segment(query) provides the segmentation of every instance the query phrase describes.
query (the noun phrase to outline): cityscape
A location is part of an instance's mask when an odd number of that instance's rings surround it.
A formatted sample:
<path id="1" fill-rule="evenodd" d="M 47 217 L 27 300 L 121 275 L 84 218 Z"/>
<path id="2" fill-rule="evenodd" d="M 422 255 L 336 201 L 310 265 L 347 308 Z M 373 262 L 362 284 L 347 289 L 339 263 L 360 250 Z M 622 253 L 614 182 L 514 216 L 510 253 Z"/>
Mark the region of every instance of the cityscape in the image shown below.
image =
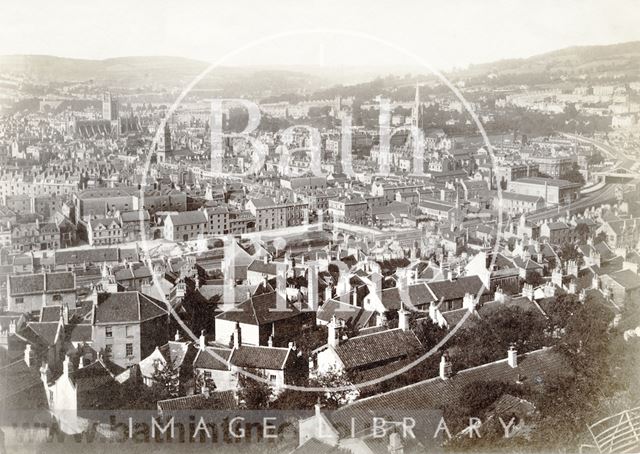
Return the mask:
<path id="1" fill-rule="evenodd" d="M 0 57 L 0 453 L 139 452 L 188 452 L 195 451 L 347 454 L 453 452 L 526 452 L 599 453 L 640 452 L 640 43 L 640 34 L 622 42 L 584 43 L 434 69 L 416 57 L 383 66 L 336 66 L 299 62 L 237 65 L 195 58 L 128 54 L 106 58 L 40 54 L 21 47 Z M 306 33 L 275 35 L 273 44 L 251 44 L 255 61 L 279 50 L 283 35 L 289 49 L 305 45 Z M 353 38 L 345 31 L 307 32 L 346 48 Z M 383 45 L 381 38 L 369 37 L 372 55 Z"/>

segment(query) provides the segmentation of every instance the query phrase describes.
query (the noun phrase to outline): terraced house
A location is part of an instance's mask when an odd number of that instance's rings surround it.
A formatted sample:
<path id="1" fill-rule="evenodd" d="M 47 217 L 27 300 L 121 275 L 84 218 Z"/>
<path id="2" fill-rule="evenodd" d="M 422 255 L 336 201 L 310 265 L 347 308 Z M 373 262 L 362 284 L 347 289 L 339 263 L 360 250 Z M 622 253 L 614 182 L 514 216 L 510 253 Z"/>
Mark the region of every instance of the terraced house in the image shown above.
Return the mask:
<path id="1" fill-rule="evenodd" d="M 124 239 L 122 226 L 118 218 L 104 218 L 102 219 L 92 219 L 86 223 L 87 235 L 87 239 L 90 245 L 94 246 L 98 246 L 116 244 L 123 242 Z"/>
<path id="2" fill-rule="evenodd" d="M 127 292 L 93 294 L 93 306 L 91 318 L 93 347 L 97 351 L 102 353 L 105 359 L 109 360 L 122 367 L 127 367 L 138 363 L 153 352 L 157 345 L 164 345 L 169 339 L 169 317 L 163 303 L 136 291 L 125 291 Z"/>
<path id="3" fill-rule="evenodd" d="M 75 274 L 71 272 L 59 272 L 55 273 L 46 273 L 15 275 L 9 276 L 7 283 L 7 296 L 8 310 L 18 312 L 28 312 L 39 311 L 42 307 L 58 305 L 66 305 L 70 308 L 76 308 L 76 287 Z"/>
<path id="4" fill-rule="evenodd" d="M 191 211 L 167 216 L 165 221 L 164 230 L 164 238 L 173 241 L 184 241 L 195 240 L 207 233 L 207 218 L 202 211 Z"/>

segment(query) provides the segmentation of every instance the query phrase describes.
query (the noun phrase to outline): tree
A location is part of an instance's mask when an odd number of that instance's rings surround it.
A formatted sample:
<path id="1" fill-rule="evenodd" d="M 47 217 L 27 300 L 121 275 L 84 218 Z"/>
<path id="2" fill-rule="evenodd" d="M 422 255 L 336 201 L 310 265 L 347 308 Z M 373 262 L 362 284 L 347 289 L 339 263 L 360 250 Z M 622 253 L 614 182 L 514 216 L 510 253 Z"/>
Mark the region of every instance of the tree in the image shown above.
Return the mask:
<path id="1" fill-rule="evenodd" d="M 165 390 L 168 396 L 173 397 L 179 397 L 181 389 L 179 369 L 175 368 L 171 362 L 162 362 L 158 360 L 154 362 L 154 371 L 152 378 L 161 388 Z"/>
<path id="2" fill-rule="evenodd" d="M 321 402 L 326 408 L 333 409 L 337 408 L 351 401 L 357 397 L 359 393 L 347 375 L 343 370 L 332 369 L 310 380 L 310 386 L 326 389 L 321 396 Z M 340 390 L 334 388 L 345 388 Z"/>
<path id="3" fill-rule="evenodd" d="M 281 392 L 273 403 L 272 408 L 283 410 L 311 410 L 321 397 L 319 393 L 308 391 L 303 391 L 288 389 Z"/>
<path id="4" fill-rule="evenodd" d="M 248 376 L 243 373 L 239 373 L 239 384 L 238 399 L 242 408 L 249 409 L 263 409 L 268 408 L 273 394 L 271 386 L 262 380 L 257 380 L 252 377 Z M 249 369 L 246 371 L 256 376 L 261 376 L 261 373 L 257 370 L 253 369 Z"/>
<path id="5" fill-rule="evenodd" d="M 210 392 L 214 391 L 216 388 L 215 382 L 214 382 L 213 378 L 207 376 L 203 373 L 198 373 L 195 378 L 195 384 L 194 382 L 195 387 L 194 391 L 198 393 L 202 393 L 204 388 L 205 388 Z"/>
<path id="6" fill-rule="evenodd" d="M 505 358 L 509 347 L 513 344 L 520 353 L 530 351 L 541 348 L 545 343 L 545 333 L 546 323 L 544 318 L 536 310 L 525 310 L 519 307 L 498 307 L 491 309 L 483 309 L 482 317 L 478 320 L 468 321 L 469 325 L 464 327 L 459 333 L 452 346 L 453 365 L 456 370 L 465 369 Z M 477 339 L 484 340 L 479 343 Z"/>

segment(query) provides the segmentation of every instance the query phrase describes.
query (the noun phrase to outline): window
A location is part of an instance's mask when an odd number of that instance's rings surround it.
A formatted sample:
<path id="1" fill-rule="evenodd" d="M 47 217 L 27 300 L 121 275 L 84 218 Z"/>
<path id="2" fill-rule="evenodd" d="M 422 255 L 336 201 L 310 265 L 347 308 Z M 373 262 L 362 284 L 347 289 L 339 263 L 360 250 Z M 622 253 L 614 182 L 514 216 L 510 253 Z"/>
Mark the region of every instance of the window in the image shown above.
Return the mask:
<path id="1" fill-rule="evenodd" d="M 125 352 L 126 356 L 133 356 L 133 344 L 131 343 L 127 343 L 125 346 Z"/>
<path id="2" fill-rule="evenodd" d="M 53 297 L 53 301 L 55 302 L 59 302 L 63 300 L 62 295 L 58 294 L 54 294 Z"/>
<path id="3" fill-rule="evenodd" d="M 275 382 L 276 380 L 276 375 L 271 374 L 269 375 L 269 379 L 271 382 Z"/>
<path id="4" fill-rule="evenodd" d="M 112 355 L 112 345 L 110 344 L 106 344 L 105 347 L 104 351 L 104 355 L 106 359 L 110 359 Z"/>
<path id="5" fill-rule="evenodd" d="M 112 328 L 111 326 L 107 326 L 106 328 L 105 326 L 105 337 L 110 338 L 112 338 L 113 337 Z"/>
<path id="6" fill-rule="evenodd" d="M 23 304 L 24 302 L 24 298 L 22 297 L 19 297 L 15 298 L 15 303 L 18 304 Z"/>

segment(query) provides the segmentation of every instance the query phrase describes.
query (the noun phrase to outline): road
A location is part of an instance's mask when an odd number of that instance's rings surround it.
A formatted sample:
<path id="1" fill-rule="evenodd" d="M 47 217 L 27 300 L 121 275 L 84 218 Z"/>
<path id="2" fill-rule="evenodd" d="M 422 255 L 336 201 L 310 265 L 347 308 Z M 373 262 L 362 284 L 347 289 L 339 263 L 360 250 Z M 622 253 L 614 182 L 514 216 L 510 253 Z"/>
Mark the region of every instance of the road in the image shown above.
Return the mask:
<path id="1" fill-rule="evenodd" d="M 561 134 L 568 138 L 592 145 L 609 157 L 618 161 L 615 166 L 610 169 L 613 170 L 619 168 L 625 168 L 630 170 L 632 165 L 637 161 L 620 150 L 606 143 L 574 134 L 566 133 Z"/>
<path id="2" fill-rule="evenodd" d="M 620 185 L 613 184 L 605 186 L 604 188 L 578 200 L 571 204 L 558 207 L 552 207 L 540 212 L 527 216 L 528 220 L 535 222 L 554 217 L 565 216 L 568 210 L 571 214 L 584 210 L 593 206 L 597 206 L 614 201 L 616 188 Z"/>

